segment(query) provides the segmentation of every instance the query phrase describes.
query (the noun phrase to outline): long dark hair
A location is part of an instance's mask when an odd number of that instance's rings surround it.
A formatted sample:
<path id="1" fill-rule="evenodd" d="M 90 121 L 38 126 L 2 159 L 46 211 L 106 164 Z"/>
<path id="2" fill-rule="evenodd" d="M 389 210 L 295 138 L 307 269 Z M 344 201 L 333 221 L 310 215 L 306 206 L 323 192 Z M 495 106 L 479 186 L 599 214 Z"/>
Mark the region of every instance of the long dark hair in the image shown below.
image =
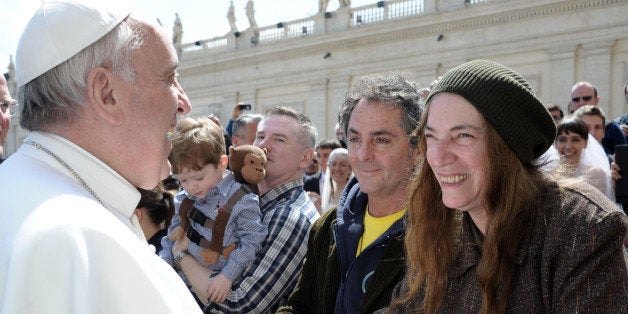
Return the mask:
<path id="1" fill-rule="evenodd" d="M 166 230 L 169 226 L 174 214 L 174 199 L 172 194 L 164 189 L 161 183 L 158 186 L 151 190 L 138 189 L 141 195 L 141 198 L 136 208 L 145 208 L 150 219 L 155 225 L 165 224 Z"/>
<path id="2" fill-rule="evenodd" d="M 477 270 L 478 282 L 482 291 L 482 306 L 481 313 L 505 313 L 509 297 L 516 254 L 520 244 L 529 233 L 529 227 L 540 207 L 540 198 L 541 190 L 546 181 L 536 165 L 524 165 L 492 126 L 484 120 L 484 124 L 487 129 L 487 154 L 486 158 L 487 172 L 483 192 L 488 218 L 485 239 L 482 248 L 482 255 Z M 427 118 L 429 107 L 422 119 L 421 126 L 414 132 L 419 138 L 419 151 L 417 164 L 421 165 L 417 173 L 413 178 L 409 190 L 408 216 L 409 222 L 406 232 L 405 245 L 407 256 L 407 270 L 408 294 L 401 296 L 393 302 L 393 306 L 411 303 L 423 290 L 424 296 L 419 309 L 429 313 L 437 312 L 447 294 L 447 275 L 450 267 L 464 244 L 460 242 L 462 223 L 460 211 L 445 206 L 442 201 L 441 189 L 426 159 L 426 141 L 422 130 Z"/>

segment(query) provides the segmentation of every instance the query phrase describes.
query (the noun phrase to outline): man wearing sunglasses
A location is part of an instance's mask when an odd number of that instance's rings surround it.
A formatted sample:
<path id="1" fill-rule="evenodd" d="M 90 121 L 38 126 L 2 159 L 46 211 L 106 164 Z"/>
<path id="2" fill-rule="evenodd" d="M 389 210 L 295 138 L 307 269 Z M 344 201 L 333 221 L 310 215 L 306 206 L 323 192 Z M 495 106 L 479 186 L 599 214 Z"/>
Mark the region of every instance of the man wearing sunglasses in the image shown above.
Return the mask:
<path id="1" fill-rule="evenodd" d="M 17 106 L 17 102 L 12 98 L 9 92 L 7 82 L 4 75 L 0 75 L 0 163 L 2 163 L 3 149 L 9 130 L 11 121 L 11 116 L 15 110 Z"/>
<path id="2" fill-rule="evenodd" d="M 569 110 L 570 114 L 571 114 L 581 107 L 587 105 L 598 105 L 600 99 L 597 93 L 597 88 L 592 84 L 588 82 L 578 82 L 572 87 L 571 92 L 571 101 L 569 106 Z"/>
<path id="3" fill-rule="evenodd" d="M 582 81 L 584 82 L 579 82 L 574 85 L 571 90 L 571 101 L 568 108 L 571 115 L 572 113 L 578 109 L 586 105 L 591 105 L 598 106 L 600 99 L 597 92 L 597 89 L 592 83 Z M 626 144 L 626 139 L 619 125 L 611 120 L 605 125 L 605 135 L 602 141 L 602 145 L 606 154 L 613 156 L 615 145 Z"/>

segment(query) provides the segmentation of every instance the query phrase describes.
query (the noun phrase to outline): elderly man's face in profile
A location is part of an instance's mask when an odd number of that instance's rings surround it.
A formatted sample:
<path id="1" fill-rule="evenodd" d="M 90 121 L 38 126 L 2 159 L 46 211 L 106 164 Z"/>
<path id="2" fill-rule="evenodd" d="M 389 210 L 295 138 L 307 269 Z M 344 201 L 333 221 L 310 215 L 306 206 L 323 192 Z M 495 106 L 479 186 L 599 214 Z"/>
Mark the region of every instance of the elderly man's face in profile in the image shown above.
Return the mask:
<path id="1" fill-rule="evenodd" d="M 128 156 L 130 163 L 137 166 L 137 177 L 142 179 L 135 184 L 142 188 L 153 188 L 159 180 L 167 177 L 170 172 L 170 165 L 167 159 L 172 146 L 166 135 L 176 124 L 176 114 L 187 114 L 191 109 L 188 98 L 178 82 L 176 70 L 178 63 L 176 52 L 164 33 L 152 25 L 140 24 L 139 27 L 143 28 L 145 33 L 145 44 L 133 54 L 136 74 L 135 82 L 130 83 L 120 80 L 119 84 L 126 84 L 121 87 L 120 101 L 128 104 L 128 115 L 129 139 L 120 145 L 137 145 L 137 151 L 136 156 Z"/>
<path id="2" fill-rule="evenodd" d="M 15 109 L 9 109 L 16 106 L 16 102 L 12 98 L 9 92 L 6 80 L 3 75 L 0 78 L 0 156 L 4 155 L 3 154 L 3 147 L 6 140 L 7 135 L 11 120 L 10 119 L 11 111 Z"/>

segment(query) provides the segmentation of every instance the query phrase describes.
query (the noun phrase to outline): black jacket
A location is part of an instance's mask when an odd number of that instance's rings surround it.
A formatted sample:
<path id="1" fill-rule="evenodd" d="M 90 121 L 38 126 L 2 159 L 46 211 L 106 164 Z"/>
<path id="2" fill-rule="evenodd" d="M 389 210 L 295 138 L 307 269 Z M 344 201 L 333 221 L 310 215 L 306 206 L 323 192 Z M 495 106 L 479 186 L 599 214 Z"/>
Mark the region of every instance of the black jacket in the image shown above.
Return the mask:
<path id="1" fill-rule="evenodd" d="M 319 182 L 321 176 L 321 172 L 320 171 L 310 176 L 305 176 L 303 180 L 304 180 L 304 190 L 307 192 L 314 192 L 320 195 L 321 194 Z"/>
<path id="2" fill-rule="evenodd" d="M 277 313 L 334 313 L 337 306 L 339 312 L 347 312 L 345 305 L 358 302 L 359 306 L 359 313 L 371 313 L 389 305 L 394 287 L 403 278 L 405 271 L 405 262 L 403 244 L 404 220 L 398 221 L 383 235 L 356 258 L 357 240 L 363 229 L 362 223 L 368 198 L 366 194 L 360 192 L 358 184 L 352 178 L 341 200 L 340 210 L 333 209 L 324 214 L 313 226 L 310 232 L 307 252 L 301 276 L 286 305 L 279 309 Z M 335 238 L 342 238 L 341 252 L 341 259 Z M 366 290 L 363 296 L 360 290 L 366 281 Z M 371 276 L 369 268 L 373 265 L 375 269 Z M 356 297 L 362 298 L 356 301 Z"/>

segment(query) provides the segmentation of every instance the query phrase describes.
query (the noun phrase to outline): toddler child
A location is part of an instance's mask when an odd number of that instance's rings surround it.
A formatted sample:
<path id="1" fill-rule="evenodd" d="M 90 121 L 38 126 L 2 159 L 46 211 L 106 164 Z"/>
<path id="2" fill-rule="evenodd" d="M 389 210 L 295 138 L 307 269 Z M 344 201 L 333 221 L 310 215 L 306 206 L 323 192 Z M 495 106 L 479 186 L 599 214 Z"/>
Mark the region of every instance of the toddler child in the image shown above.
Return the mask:
<path id="1" fill-rule="evenodd" d="M 267 233 L 267 227 L 263 225 L 259 205 L 259 198 L 254 192 L 241 194 L 241 184 L 236 181 L 233 174 L 227 170 L 228 158 L 226 154 L 224 137 L 221 128 L 207 117 L 183 118 L 178 122 L 171 139 L 173 146 L 169 159 L 172 165 L 173 177 L 179 181 L 182 189 L 175 197 L 175 213 L 168 231 L 168 236 L 162 238 L 162 248 L 160 256 L 180 271 L 178 263 L 187 253 L 191 255 L 203 265 L 213 271 L 208 290 L 209 302 L 224 302 L 233 283 L 254 259 Z M 212 237 L 216 237 L 215 229 L 221 230 L 220 221 L 224 220 L 225 214 L 219 215 L 226 207 L 232 207 L 226 225 L 222 224 L 224 234 L 218 250 L 222 252 L 210 251 Z M 173 256 L 172 249 L 175 241 L 185 238 L 189 239 L 188 249 Z M 243 195 L 233 204 L 229 199 L 236 193 Z M 180 211 L 187 214 L 182 221 Z M 187 282 L 184 274 L 180 270 L 181 277 Z M 181 225 L 187 226 L 184 231 Z"/>

